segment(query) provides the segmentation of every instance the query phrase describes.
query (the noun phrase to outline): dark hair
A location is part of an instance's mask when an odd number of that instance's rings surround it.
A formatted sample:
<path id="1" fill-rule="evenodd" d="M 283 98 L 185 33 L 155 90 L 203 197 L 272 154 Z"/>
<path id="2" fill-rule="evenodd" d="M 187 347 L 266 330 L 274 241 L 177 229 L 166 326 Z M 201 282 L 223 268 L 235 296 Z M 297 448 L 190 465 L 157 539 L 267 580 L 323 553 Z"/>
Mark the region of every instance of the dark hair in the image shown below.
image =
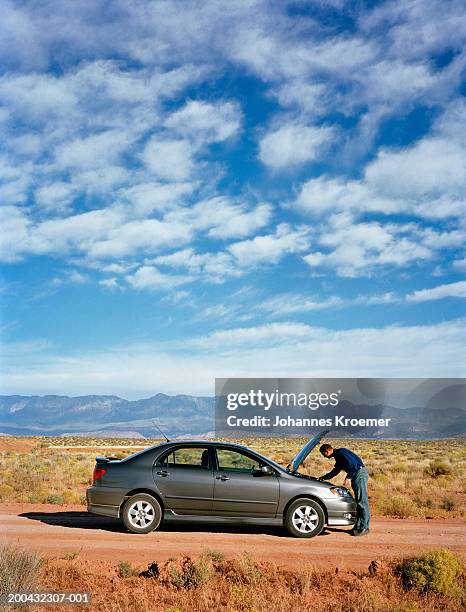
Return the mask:
<path id="1" fill-rule="evenodd" d="M 319 449 L 322 454 L 326 451 L 328 450 L 332 450 L 334 448 L 329 444 L 325 444 L 321 445 L 320 449 Z"/>

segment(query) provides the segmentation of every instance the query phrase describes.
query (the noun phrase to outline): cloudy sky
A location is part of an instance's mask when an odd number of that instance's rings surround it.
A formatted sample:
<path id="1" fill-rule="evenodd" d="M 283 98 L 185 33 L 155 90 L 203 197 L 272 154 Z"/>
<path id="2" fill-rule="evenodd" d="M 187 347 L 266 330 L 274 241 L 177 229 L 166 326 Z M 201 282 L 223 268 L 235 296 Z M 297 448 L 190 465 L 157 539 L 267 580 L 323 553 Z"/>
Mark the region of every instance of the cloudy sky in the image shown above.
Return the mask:
<path id="1" fill-rule="evenodd" d="M 2 393 L 65 394 L 111 393 L 134 399 L 159 392 L 213 394 L 214 376 L 462 376 L 466 359 L 466 50 L 466 10 L 463 0 L 400 0 L 381 2 L 239 0 L 68 2 L 2 0 L 0 30 L 0 156 Z"/>

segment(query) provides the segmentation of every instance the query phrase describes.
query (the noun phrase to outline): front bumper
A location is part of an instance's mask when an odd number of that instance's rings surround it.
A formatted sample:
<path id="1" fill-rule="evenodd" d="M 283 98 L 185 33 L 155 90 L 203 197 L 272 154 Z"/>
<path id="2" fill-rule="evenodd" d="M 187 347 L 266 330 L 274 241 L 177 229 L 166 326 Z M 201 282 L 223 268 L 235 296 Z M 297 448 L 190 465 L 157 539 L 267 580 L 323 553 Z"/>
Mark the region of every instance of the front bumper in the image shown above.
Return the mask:
<path id="1" fill-rule="evenodd" d="M 328 518 L 327 523 L 328 526 L 350 526 L 354 525 L 356 521 L 357 509 L 356 501 L 352 498 L 337 498 L 334 500 L 325 500 L 326 504 Z"/>

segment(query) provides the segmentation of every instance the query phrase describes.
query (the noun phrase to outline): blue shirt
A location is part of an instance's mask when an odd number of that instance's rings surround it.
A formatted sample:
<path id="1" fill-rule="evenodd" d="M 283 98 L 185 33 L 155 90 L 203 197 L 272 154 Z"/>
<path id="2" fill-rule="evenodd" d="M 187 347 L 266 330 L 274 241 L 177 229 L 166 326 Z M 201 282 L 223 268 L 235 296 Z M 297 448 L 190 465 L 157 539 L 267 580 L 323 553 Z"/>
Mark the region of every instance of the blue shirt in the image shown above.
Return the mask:
<path id="1" fill-rule="evenodd" d="M 364 464 L 359 456 L 348 449 L 344 448 L 340 448 L 338 449 L 334 449 L 333 453 L 333 457 L 335 460 L 335 467 L 328 473 L 321 477 L 325 480 L 328 480 L 338 475 L 342 470 L 346 472 L 348 478 L 353 479 L 359 469 L 364 466 Z"/>

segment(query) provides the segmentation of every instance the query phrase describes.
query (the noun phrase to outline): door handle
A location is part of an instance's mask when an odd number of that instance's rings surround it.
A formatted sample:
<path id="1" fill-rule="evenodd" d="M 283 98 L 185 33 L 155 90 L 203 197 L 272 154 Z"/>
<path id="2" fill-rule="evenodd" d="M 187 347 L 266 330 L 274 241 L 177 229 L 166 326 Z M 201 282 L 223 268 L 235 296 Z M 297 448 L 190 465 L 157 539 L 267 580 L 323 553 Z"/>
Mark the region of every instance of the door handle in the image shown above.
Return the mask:
<path id="1" fill-rule="evenodd" d="M 223 481 L 226 481 L 230 479 L 230 478 L 224 475 L 220 475 L 222 476 L 216 476 L 216 479 Z"/>
<path id="2" fill-rule="evenodd" d="M 168 476 L 168 472 L 164 470 L 160 470 L 162 471 L 157 471 L 156 474 L 161 476 L 164 477 Z"/>

